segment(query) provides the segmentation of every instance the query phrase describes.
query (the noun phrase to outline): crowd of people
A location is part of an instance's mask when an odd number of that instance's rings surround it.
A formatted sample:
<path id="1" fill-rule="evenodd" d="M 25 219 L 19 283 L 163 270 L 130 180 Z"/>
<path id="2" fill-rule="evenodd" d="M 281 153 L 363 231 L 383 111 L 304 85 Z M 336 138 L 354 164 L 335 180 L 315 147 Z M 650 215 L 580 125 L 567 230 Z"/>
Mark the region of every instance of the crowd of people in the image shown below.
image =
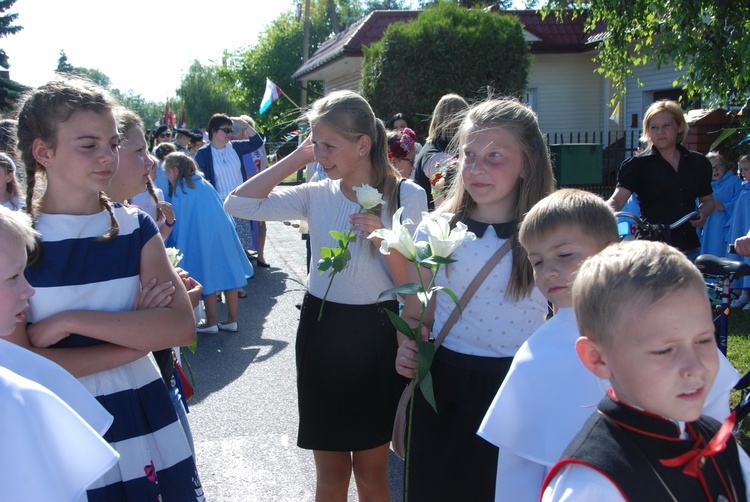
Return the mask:
<path id="1" fill-rule="evenodd" d="M 515 99 L 491 98 L 472 104 L 453 93 L 436 105 L 423 147 L 408 116 L 399 112 L 384 123 L 358 93 L 339 90 L 317 100 L 303 113 L 311 131 L 294 152 L 271 165 L 252 118 L 214 113 L 203 132 L 161 127 L 152 132 L 107 91 L 85 80 L 59 79 L 27 92 L 15 118 L 0 125 L 0 144 L 12 145 L 0 158 L 5 175 L 0 224 L 0 403 L 6 411 L 0 436 L 16 455 L 0 455 L 0 479 L 11 500 L 204 500 L 174 348 L 191 344 L 197 333 L 239 332 L 239 301 L 255 264 L 264 268 L 265 221 L 304 220 L 308 235 L 310 267 L 295 345 L 299 414 L 298 447 L 314 452 L 317 501 L 346 501 L 352 473 L 361 500 L 390 501 L 389 450 L 399 395 L 418 371 L 420 343 L 393 327 L 396 315 L 425 341 L 440 333 L 430 372 L 436 407 L 418 390 L 410 404 L 413 423 L 405 483 L 409 500 L 747 500 L 750 460 L 730 434 L 729 392 L 739 375 L 717 348 L 703 278 L 691 261 L 700 252 L 727 256 L 727 244 L 736 243 L 738 257 L 750 255 L 750 196 L 729 162 L 716 152 L 705 157 L 682 146 L 688 127 L 680 106 L 670 100 L 653 103 L 643 118 L 645 152 L 623 162 L 616 189 L 609 201 L 577 189 L 556 189 L 549 151 L 533 110 Z M 472 233 L 436 272 L 411 267 L 406 256 L 390 251 L 379 230 L 402 226 L 417 240 L 427 240 L 428 228 L 419 223 L 428 211 Z M 695 209 L 701 217 L 673 235 L 673 246 L 637 241 L 621 243 L 615 214 L 634 194 L 642 215 L 652 222 L 670 222 Z M 345 266 L 333 278 L 314 269 L 345 230 L 354 231 Z M 451 291 L 457 298 L 480 282 L 457 317 L 455 299 L 446 294 L 397 296 L 393 288 L 422 280 Z M 292 187 L 278 185 L 305 166 L 315 166 L 315 179 Z M 365 210 L 357 195 L 368 186 L 378 191 L 378 204 Z M 750 288 L 738 283 L 736 305 L 749 304 Z M 184 254 L 178 269 L 167 258 L 170 245 Z M 197 323 L 193 310 L 202 298 L 206 318 Z M 741 172 L 750 175 L 750 157 L 740 158 Z M 218 319 L 218 299 L 225 301 L 227 318 Z M 497 265 L 484 275 L 485 264 L 497 258 Z M 17 165 L 27 173 L 19 182 Z"/>

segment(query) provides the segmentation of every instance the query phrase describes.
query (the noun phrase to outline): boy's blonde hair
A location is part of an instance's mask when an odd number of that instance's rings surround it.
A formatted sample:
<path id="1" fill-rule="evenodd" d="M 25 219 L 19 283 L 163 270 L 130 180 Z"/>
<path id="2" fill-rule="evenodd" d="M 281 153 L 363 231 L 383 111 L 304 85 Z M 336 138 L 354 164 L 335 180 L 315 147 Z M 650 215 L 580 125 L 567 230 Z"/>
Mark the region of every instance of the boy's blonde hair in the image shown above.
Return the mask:
<path id="1" fill-rule="evenodd" d="M 682 132 L 677 134 L 676 143 L 681 144 L 687 136 L 689 130 L 689 126 L 686 121 L 684 111 L 678 103 L 672 100 L 658 100 L 651 104 L 644 115 L 642 126 L 643 130 L 640 139 L 641 142 L 646 142 L 649 148 L 653 144 L 650 131 L 650 121 L 655 115 L 664 111 L 670 112 L 673 116 L 677 127 L 683 126 Z"/>
<path id="2" fill-rule="evenodd" d="M 0 240 L 9 241 L 16 245 L 23 246 L 30 251 L 36 248 L 39 233 L 32 228 L 32 219 L 27 213 L 19 211 L 12 211 L 0 205 Z"/>
<path id="3" fill-rule="evenodd" d="M 612 210 L 601 197 L 586 191 L 575 189 L 561 189 L 549 195 L 534 205 L 524 218 L 519 230 L 519 241 L 525 247 L 529 240 L 537 239 L 562 227 L 576 226 L 586 235 L 594 239 L 603 248 L 620 240 L 616 219 Z"/>
<path id="4" fill-rule="evenodd" d="M 610 347 L 615 333 L 622 332 L 628 316 L 637 315 L 637 311 L 653 304 L 668 295 L 692 289 L 706 293 L 704 278 L 694 264 L 678 250 L 664 243 L 645 241 L 627 241 L 612 245 L 585 261 L 580 268 L 573 284 L 573 303 L 580 333 L 596 342 Z M 710 307 L 706 297 L 706 309 Z"/>

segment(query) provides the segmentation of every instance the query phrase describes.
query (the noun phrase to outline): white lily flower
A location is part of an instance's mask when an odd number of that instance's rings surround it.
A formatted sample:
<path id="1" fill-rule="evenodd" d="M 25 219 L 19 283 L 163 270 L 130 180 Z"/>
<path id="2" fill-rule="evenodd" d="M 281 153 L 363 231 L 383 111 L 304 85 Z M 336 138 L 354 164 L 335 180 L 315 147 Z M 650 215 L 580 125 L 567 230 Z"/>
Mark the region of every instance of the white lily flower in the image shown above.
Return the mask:
<path id="1" fill-rule="evenodd" d="M 423 219 L 421 225 L 424 232 L 428 237 L 432 255 L 447 258 L 465 241 L 474 241 L 476 237 L 467 227 L 464 223 L 459 221 L 453 229 L 450 228 L 450 222 L 453 217 L 451 213 L 444 213 L 433 215 L 423 212 Z"/>
<path id="2" fill-rule="evenodd" d="M 385 255 L 390 255 L 390 249 L 394 249 L 404 256 L 408 261 L 415 261 L 417 254 L 417 250 L 414 242 L 413 237 L 406 226 L 413 223 L 409 218 L 401 223 L 401 218 L 404 208 L 400 207 L 394 214 L 392 218 L 392 229 L 380 229 L 376 230 L 369 235 L 368 240 L 376 237 L 382 239 L 380 248 L 380 252 Z"/>
<path id="3" fill-rule="evenodd" d="M 364 210 L 369 210 L 381 204 L 385 204 L 385 202 L 382 198 L 382 196 L 378 190 L 366 184 L 364 184 L 360 187 L 353 187 L 359 204 Z"/>

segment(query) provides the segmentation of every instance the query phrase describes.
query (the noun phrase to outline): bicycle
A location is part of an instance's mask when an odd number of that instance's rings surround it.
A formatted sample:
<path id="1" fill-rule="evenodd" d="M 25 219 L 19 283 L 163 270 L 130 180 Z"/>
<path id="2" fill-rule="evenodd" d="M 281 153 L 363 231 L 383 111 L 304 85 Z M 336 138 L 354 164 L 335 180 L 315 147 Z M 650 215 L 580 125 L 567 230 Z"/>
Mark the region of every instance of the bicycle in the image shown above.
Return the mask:
<path id="1" fill-rule="evenodd" d="M 728 323 L 731 307 L 731 285 L 734 280 L 750 275 L 750 265 L 744 262 L 707 254 L 702 254 L 696 259 L 695 264 L 705 278 L 709 297 L 715 315 L 714 319 L 715 335 L 718 348 L 726 357 L 728 336 Z M 689 221 L 700 217 L 697 211 L 693 211 L 671 224 L 652 224 L 645 222 L 639 217 L 630 213 L 614 213 L 618 217 L 625 218 L 633 221 L 632 226 L 626 222 L 619 223 L 621 239 L 626 240 L 638 239 L 643 240 L 657 240 L 669 243 L 670 231 Z M 736 421 L 735 432 L 739 430 L 742 420 L 750 411 L 750 370 L 738 380 L 733 388 L 741 393 L 740 401 L 732 410 L 736 415 Z M 729 253 L 735 253 L 734 246 L 729 246 Z"/>

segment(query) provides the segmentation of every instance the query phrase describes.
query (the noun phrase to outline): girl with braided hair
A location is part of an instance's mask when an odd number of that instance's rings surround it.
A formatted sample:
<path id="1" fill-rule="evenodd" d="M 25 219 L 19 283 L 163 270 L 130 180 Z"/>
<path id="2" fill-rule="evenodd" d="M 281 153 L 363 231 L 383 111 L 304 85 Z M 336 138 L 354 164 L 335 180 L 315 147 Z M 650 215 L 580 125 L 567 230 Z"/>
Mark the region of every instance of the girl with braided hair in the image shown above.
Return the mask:
<path id="1" fill-rule="evenodd" d="M 186 290 L 169 261 L 153 220 L 136 208 L 110 202 L 106 194 L 119 162 L 120 137 L 114 113 L 119 104 L 107 91 L 86 80 L 64 79 L 50 82 L 30 92 L 22 104 L 18 120 L 18 147 L 27 171 L 27 208 L 41 237 L 41 251 L 26 272 L 27 279 L 36 289 L 28 315 L 29 326 L 18 325 L 13 340 L 60 364 L 77 378 L 115 418 L 104 437 L 120 454 L 119 463 L 88 488 L 88 500 L 203 500 L 203 493 L 189 445 L 150 351 L 190 344 L 194 336 L 193 314 Z M 38 185 L 46 185 L 42 193 L 36 193 Z"/>

